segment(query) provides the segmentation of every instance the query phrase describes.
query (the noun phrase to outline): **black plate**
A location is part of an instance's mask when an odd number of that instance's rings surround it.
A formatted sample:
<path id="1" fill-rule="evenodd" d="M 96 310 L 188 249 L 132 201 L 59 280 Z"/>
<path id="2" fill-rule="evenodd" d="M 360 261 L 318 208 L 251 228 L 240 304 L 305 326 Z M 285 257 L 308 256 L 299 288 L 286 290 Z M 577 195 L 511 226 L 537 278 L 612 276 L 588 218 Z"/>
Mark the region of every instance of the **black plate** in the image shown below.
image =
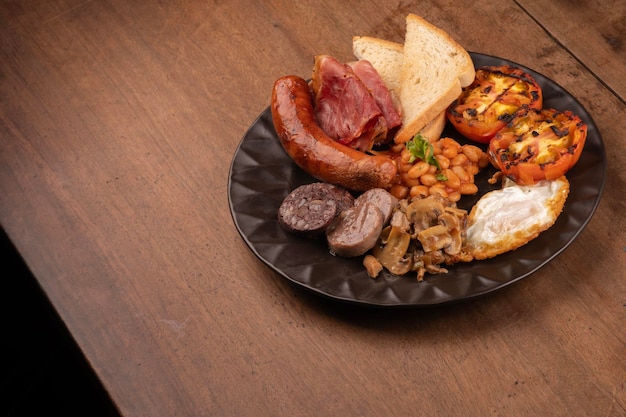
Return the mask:
<path id="1" fill-rule="evenodd" d="M 274 129 L 269 108 L 265 110 L 247 131 L 234 155 L 229 176 L 229 203 L 235 225 L 250 249 L 265 263 L 281 275 L 299 285 L 320 294 L 339 300 L 375 306 L 429 306 L 470 299 L 504 287 L 530 275 L 553 259 L 575 239 L 590 220 L 599 202 L 606 177 L 605 149 L 599 132 L 591 117 L 582 105 L 559 85 L 538 73 L 515 63 L 495 57 L 471 53 L 475 66 L 507 64 L 523 68 L 534 76 L 543 89 L 545 107 L 574 111 L 588 126 L 587 141 L 579 162 L 568 173 L 571 189 L 563 211 L 554 226 L 523 247 L 488 260 L 457 264 L 449 268 L 449 273 L 429 276 L 419 284 L 413 276 L 398 277 L 386 272 L 375 280 L 368 277 L 361 262 L 362 258 L 348 259 L 332 256 L 323 242 L 305 239 L 284 232 L 277 222 L 277 210 L 283 200 L 296 186 L 316 181 L 297 167 L 283 150 Z M 491 188 L 485 180 L 495 171 L 486 170 L 475 178 L 481 195 L 462 199 L 457 205 L 469 209 L 479 197 Z M 458 133 L 448 126 L 443 134 L 467 143 Z"/>

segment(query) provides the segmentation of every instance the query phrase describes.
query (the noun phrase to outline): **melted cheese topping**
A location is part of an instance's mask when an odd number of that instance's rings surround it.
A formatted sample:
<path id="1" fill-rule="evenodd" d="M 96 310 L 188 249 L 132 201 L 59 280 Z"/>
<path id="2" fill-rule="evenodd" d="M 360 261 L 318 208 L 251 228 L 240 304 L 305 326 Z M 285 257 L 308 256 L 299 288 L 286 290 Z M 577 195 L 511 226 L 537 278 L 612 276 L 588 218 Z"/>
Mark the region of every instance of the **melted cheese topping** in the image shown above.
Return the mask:
<path id="1" fill-rule="evenodd" d="M 554 181 L 543 181 L 533 186 L 520 186 L 509 180 L 501 190 L 492 191 L 484 195 L 472 209 L 468 219 L 468 225 L 466 237 L 466 247 L 475 259 L 486 259 L 517 248 L 527 243 L 538 236 L 541 232 L 552 226 L 561 212 L 569 191 L 569 183 L 564 176 Z"/>

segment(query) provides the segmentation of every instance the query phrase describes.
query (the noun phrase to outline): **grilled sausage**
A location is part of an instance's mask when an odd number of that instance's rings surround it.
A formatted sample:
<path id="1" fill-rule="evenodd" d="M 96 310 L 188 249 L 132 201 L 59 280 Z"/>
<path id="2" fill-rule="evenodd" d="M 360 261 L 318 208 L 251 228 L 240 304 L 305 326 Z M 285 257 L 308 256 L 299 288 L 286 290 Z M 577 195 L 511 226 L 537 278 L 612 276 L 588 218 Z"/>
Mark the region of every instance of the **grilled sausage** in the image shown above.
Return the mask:
<path id="1" fill-rule="evenodd" d="M 396 179 L 397 167 L 393 160 L 384 156 L 369 155 L 341 144 L 326 135 L 316 122 L 310 89 L 306 81 L 298 76 L 286 76 L 277 80 L 272 91 L 271 108 L 274 126 L 283 147 L 292 160 L 301 168 L 315 178 L 355 191 L 363 191 L 373 188 L 389 189 Z"/>

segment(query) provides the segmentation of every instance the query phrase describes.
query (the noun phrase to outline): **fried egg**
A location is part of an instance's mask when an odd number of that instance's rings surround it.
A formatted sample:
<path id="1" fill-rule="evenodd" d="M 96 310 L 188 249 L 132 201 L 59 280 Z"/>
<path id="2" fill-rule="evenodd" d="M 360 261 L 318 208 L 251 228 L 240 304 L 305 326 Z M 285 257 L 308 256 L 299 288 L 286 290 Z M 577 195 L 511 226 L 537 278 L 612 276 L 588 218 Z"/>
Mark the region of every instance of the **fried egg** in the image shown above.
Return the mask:
<path id="1" fill-rule="evenodd" d="M 500 190 L 494 190 L 483 195 L 472 209 L 468 218 L 468 226 L 466 230 L 466 251 L 478 260 L 486 259 L 518 248 L 536 238 L 539 234 L 552 226 L 562 211 L 569 192 L 569 181 L 563 176 L 555 180 L 545 180 L 533 185 L 521 186 L 507 179 Z"/>

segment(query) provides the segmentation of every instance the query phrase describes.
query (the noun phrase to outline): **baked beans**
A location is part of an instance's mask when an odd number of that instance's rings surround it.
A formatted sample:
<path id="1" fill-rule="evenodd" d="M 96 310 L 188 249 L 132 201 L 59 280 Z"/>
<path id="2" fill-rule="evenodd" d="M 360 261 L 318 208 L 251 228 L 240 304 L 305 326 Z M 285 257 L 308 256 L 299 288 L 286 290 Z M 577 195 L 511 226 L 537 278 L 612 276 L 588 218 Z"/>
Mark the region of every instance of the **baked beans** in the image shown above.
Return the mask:
<path id="1" fill-rule="evenodd" d="M 405 146 L 396 148 L 400 155 L 398 162 L 398 168 L 402 184 L 395 184 L 390 191 L 396 198 L 417 197 L 426 197 L 430 195 L 439 195 L 445 197 L 454 202 L 459 201 L 462 195 L 470 195 L 478 193 L 478 188 L 474 183 L 474 175 L 489 164 L 487 154 L 478 147 L 470 144 L 461 145 L 455 139 L 445 137 L 433 142 L 433 153 L 439 165 L 440 169 L 419 159 L 411 162 L 411 153 Z"/>

